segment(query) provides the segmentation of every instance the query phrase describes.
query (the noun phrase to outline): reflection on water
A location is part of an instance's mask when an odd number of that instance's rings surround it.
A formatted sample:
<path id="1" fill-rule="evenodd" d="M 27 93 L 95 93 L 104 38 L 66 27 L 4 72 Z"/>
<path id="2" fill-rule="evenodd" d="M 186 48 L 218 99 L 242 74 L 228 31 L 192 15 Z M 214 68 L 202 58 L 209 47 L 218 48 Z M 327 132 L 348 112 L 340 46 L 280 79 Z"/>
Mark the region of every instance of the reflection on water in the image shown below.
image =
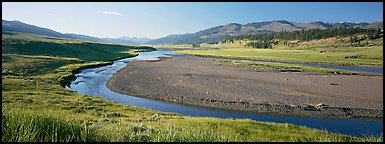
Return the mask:
<path id="1" fill-rule="evenodd" d="M 374 134 L 378 135 L 383 133 L 383 119 L 344 119 L 330 118 L 308 117 L 291 116 L 253 113 L 249 112 L 240 112 L 234 111 L 199 107 L 160 101 L 125 95 L 113 92 L 106 87 L 107 81 L 119 70 L 125 66 L 127 62 L 141 60 L 158 60 L 158 57 L 166 57 L 181 56 L 177 54 L 173 54 L 171 51 L 163 50 L 159 50 L 157 51 L 140 53 L 137 57 L 118 60 L 111 65 L 82 70 L 80 74 L 76 74 L 77 79 L 68 86 L 66 88 L 78 93 L 101 97 L 108 100 L 139 107 L 151 109 L 160 111 L 177 113 L 182 115 L 200 117 L 234 118 L 245 119 L 249 119 L 261 121 L 296 124 L 319 129 L 325 129 L 330 132 L 335 132 L 357 136 L 363 136 L 363 134 Z"/>

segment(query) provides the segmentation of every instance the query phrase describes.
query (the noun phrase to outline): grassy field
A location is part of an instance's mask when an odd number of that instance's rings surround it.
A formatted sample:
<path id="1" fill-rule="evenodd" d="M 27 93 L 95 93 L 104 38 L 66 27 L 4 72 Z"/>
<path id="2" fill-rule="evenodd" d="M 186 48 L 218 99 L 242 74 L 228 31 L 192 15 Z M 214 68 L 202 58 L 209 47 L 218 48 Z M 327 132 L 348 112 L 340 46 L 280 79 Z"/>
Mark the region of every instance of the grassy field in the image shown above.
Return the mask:
<path id="1" fill-rule="evenodd" d="M 375 40 L 366 40 L 362 42 L 364 43 L 368 42 L 372 47 L 349 47 L 347 43 L 349 37 L 341 38 L 337 37 L 332 38 L 308 41 L 301 42 L 299 41 L 292 42 L 296 46 L 278 45 L 274 45 L 272 49 L 258 49 L 244 46 L 245 42 L 236 42 L 233 44 L 203 44 L 198 48 L 193 48 L 186 45 L 155 45 L 155 47 L 176 50 L 176 53 L 203 56 L 211 56 L 229 58 L 242 58 L 260 60 L 290 61 L 296 62 L 315 63 L 323 63 L 343 65 L 360 65 L 383 66 L 383 39 L 382 37 Z M 355 58 L 348 58 L 353 57 Z"/>
<path id="2" fill-rule="evenodd" d="M 195 55 L 200 56 L 212 56 L 228 58 L 243 58 L 261 60 L 291 61 L 295 62 L 316 63 L 323 63 L 343 65 L 364 65 L 383 66 L 383 54 L 382 56 L 383 48 L 381 47 L 373 47 L 369 48 L 365 47 L 363 48 L 338 48 L 332 51 L 319 52 L 323 50 L 301 50 L 263 49 L 241 48 L 235 48 L 233 49 L 229 48 L 217 50 L 190 50 L 176 51 L 176 53 L 185 54 Z M 348 56 L 356 56 L 359 58 L 344 58 Z"/>
<path id="3" fill-rule="evenodd" d="M 42 141 L 46 142 L 67 141 L 73 142 L 78 141 L 137 141 L 141 142 L 184 141 L 301 141 L 354 141 L 358 142 L 365 141 L 383 141 L 382 136 L 369 136 L 365 138 L 359 138 L 338 134 L 334 134 L 305 127 L 286 124 L 271 123 L 248 120 L 205 118 L 197 118 L 139 108 L 105 100 L 101 98 L 76 93 L 63 88 L 62 83 L 72 78 L 74 73 L 81 69 L 111 63 L 107 60 L 136 55 L 134 51 L 141 48 L 126 46 L 121 51 L 132 51 L 124 55 L 107 53 L 100 57 L 69 57 L 65 54 L 61 55 L 50 51 L 35 53 L 18 49 L 19 43 L 12 50 L 2 54 L 2 142 L 9 142 L 15 141 L 20 142 Z M 3 50 L 10 47 L 4 47 L 4 43 L 9 46 L 3 39 Z M 32 44 L 33 49 L 37 50 L 40 48 Z M 102 44 L 107 48 L 108 44 Z M 44 52 L 44 56 L 39 54 Z M 19 42 L 23 42 L 21 38 Z"/>

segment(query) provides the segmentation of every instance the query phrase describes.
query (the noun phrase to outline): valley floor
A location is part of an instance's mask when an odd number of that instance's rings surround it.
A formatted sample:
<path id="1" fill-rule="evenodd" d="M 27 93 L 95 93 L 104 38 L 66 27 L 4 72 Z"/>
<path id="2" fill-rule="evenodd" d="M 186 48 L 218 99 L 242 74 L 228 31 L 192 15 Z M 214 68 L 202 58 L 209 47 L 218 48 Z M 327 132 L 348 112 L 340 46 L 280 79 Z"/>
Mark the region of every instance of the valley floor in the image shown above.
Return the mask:
<path id="1" fill-rule="evenodd" d="M 250 68 L 246 65 L 231 65 L 208 58 L 178 57 L 176 58 L 163 58 L 159 61 L 141 61 L 129 62 L 126 67 L 121 70 L 117 73 L 108 81 L 107 86 L 112 90 L 119 93 L 136 96 L 194 105 L 244 111 L 261 112 L 328 117 L 372 117 L 383 118 L 383 76 L 343 75 L 336 75 L 305 72 L 276 72 L 263 68 Z"/>

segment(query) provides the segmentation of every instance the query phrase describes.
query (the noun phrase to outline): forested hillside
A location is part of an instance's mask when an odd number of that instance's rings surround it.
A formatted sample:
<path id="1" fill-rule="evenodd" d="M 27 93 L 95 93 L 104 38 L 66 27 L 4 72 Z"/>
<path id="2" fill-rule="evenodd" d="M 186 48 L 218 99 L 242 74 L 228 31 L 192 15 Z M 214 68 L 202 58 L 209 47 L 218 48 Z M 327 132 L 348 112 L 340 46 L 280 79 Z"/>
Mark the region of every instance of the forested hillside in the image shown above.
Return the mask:
<path id="1" fill-rule="evenodd" d="M 221 41 L 221 43 L 235 43 L 235 41 L 245 40 L 250 41 L 246 45 L 256 48 L 270 48 L 274 45 L 281 44 L 288 45 L 288 41 L 292 40 L 307 41 L 320 39 L 324 39 L 332 37 L 349 37 L 349 41 L 352 46 L 367 46 L 370 44 L 360 42 L 367 39 L 371 40 L 379 38 L 383 36 L 382 29 L 378 28 L 372 28 L 366 29 L 358 27 L 335 27 L 337 28 L 319 29 L 301 30 L 297 31 L 287 32 L 283 32 L 269 33 L 261 34 L 247 35 L 237 36 Z M 363 35 L 362 37 L 358 37 L 357 35 Z"/>

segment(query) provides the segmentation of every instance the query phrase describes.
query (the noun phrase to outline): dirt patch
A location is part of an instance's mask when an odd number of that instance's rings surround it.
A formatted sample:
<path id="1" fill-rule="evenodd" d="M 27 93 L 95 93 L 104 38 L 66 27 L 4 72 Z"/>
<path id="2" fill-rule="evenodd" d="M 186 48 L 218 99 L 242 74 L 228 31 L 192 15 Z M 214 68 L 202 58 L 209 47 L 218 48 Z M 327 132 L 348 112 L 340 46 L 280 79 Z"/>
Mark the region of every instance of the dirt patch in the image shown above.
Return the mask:
<path id="1" fill-rule="evenodd" d="M 184 58 L 162 58 L 158 61 L 139 61 L 129 62 L 126 67 L 122 69 L 111 78 L 107 83 L 107 87 L 116 92 L 129 95 L 186 104 L 244 111 L 304 115 L 328 117 L 383 117 L 383 83 L 382 76 L 340 75 L 329 75 L 299 72 L 273 72 L 262 69 L 251 68 L 241 65 L 233 66 L 207 58 L 182 57 Z M 323 107 L 315 107 L 322 103 Z"/>

